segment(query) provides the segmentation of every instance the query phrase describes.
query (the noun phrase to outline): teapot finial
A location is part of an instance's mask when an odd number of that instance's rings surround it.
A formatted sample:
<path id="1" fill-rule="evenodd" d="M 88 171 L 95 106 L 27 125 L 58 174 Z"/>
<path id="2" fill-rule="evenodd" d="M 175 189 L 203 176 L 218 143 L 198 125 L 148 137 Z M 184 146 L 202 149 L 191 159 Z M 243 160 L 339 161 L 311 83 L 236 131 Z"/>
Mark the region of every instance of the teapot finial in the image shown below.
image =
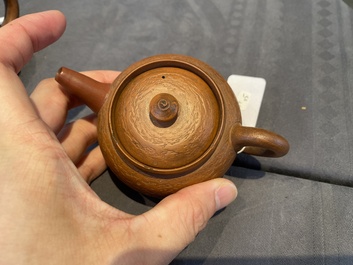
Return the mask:
<path id="1" fill-rule="evenodd" d="M 150 103 L 150 116 L 151 120 L 155 126 L 160 127 L 168 127 L 172 125 L 176 120 L 178 115 L 179 107 L 178 101 L 177 101 L 175 97 L 167 93 L 160 93 L 153 98 Z"/>
<path id="2" fill-rule="evenodd" d="M 67 68 L 61 67 L 58 71 L 55 77 L 55 80 L 66 89 L 67 89 L 70 94 L 74 95 L 81 100 L 90 108 L 96 113 L 98 113 L 103 104 L 110 89 L 110 84 L 102 83 L 95 80 L 87 76 Z"/>

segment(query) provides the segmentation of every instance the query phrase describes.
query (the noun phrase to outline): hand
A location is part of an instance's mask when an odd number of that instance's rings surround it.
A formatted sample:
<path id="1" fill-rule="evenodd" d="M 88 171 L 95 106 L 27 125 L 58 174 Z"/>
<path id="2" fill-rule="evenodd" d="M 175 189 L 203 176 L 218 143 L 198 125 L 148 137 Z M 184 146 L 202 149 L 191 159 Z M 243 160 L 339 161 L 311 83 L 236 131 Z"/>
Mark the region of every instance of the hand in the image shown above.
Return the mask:
<path id="1" fill-rule="evenodd" d="M 166 198 L 149 211 L 139 216 L 130 215 L 112 207 L 101 201 L 88 185 L 90 181 L 100 175 L 106 168 L 99 146 L 88 153 L 85 149 L 96 141 L 96 116 L 90 116 L 76 121 L 68 125 L 64 125 L 68 110 L 82 103 L 79 100 L 69 95 L 52 79 L 42 81 L 29 98 L 17 74 L 34 53 L 56 41 L 65 29 L 65 17 L 55 10 L 21 17 L 0 29 L 0 124 L 1 128 L 0 135 L 0 264 L 167 264 L 184 248 L 191 242 L 215 212 L 230 203 L 236 196 L 236 187 L 227 179 L 217 179 L 188 187 Z M 118 73 L 110 71 L 95 71 L 85 73 L 101 82 L 111 82 Z"/>

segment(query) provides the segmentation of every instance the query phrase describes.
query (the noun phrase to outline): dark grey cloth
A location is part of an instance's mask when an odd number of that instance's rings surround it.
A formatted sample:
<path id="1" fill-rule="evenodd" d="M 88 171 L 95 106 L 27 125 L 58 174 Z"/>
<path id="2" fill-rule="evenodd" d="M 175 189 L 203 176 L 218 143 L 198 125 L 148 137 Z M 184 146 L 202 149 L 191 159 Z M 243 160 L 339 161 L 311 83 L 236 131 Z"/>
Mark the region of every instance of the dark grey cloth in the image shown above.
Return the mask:
<path id="1" fill-rule="evenodd" d="M 268 81 L 257 126 L 280 133 L 290 141 L 291 149 L 288 155 L 279 159 L 257 158 L 245 155 L 239 155 L 230 174 L 237 177 L 230 177 L 239 187 L 240 194 L 236 202 L 213 218 L 209 225 L 176 260 L 174 264 L 353 264 L 352 189 L 346 186 L 353 186 L 353 89 L 353 11 L 341 0 L 166 0 L 100 0 L 70 0 L 54 1 L 34 0 L 28 1 L 20 0 L 21 15 L 49 9 L 59 9 L 66 15 L 68 22 L 66 32 L 60 41 L 43 51 L 39 52 L 23 70 L 21 76 L 30 93 L 42 78 L 52 77 L 60 66 L 67 66 L 76 70 L 105 69 L 122 70 L 132 63 L 150 55 L 165 53 L 175 53 L 191 55 L 208 63 L 216 69 L 226 78 L 231 74 L 263 77 Z M 118 182 L 113 183 L 108 171 L 91 186 L 105 201 L 128 212 L 139 213 L 153 206 L 153 202 L 129 190 Z M 78 108 L 70 113 L 71 120 L 89 113 L 86 108 Z M 328 182 L 336 185 L 321 183 Z"/>
<path id="2" fill-rule="evenodd" d="M 211 220 L 210 225 L 204 233 L 200 234 L 200 241 L 209 242 L 204 249 L 209 254 L 202 264 L 352 264 L 353 235 L 352 224 L 353 212 L 349 202 L 353 197 L 352 189 L 345 187 L 326 184 L 277 175 L 269 173 L 264 174 L 257 172 L 237 168 L 229 172 L 237 178 L 230 177 L 239 188 L 239 196 L 237 201 L 217 216 Z M 192 245 L 182 254 L 182 258 L 202 257 L 197 242 L 196 247 Z"/>

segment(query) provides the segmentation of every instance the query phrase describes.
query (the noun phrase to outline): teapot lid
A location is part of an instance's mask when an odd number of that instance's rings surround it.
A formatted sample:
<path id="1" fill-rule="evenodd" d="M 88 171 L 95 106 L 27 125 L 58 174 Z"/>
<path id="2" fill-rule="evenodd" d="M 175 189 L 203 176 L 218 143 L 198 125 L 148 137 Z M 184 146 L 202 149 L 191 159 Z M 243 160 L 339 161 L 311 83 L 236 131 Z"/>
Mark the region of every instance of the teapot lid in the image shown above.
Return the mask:
<path id="1" fill-rule="evenodd" d="M 211 78 L 215 71 L 206 64 L 191 57 L 178 55 L 159 55 L 145 59 L 134 64 L 121 73 L 112 85 L 112 90 L 107 101 L 110 105 L 109 122 L 109 129 L 116 149 L 125 161 L 144 171 L 165 176 L 178 174 L 193 170 L 203 164 L 212 154 L 223 132 L 224 122 L 224 105 L 220 86 Z"/>

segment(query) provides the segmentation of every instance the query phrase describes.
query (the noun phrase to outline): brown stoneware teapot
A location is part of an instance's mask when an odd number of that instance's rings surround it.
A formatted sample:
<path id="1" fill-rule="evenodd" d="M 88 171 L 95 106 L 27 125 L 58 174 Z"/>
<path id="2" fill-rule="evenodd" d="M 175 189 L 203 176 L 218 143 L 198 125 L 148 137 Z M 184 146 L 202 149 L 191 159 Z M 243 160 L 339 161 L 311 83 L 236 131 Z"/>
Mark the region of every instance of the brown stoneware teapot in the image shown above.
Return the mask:
<path id="1" fill-rule="evenodd" d="M 238 151 L 245 147 L 245 153 L 271 157 L 279 157 L 285 155 L 289 149 L 288 141 L 276 134 L 262 129 L 241 126 L 241 113 L 235 96 L 228 84 L 217 72 L 208 65 L 194 58 L 180 55 L 157 55 L 140 61 L 130 66 L 118 76 L 112 84 L 100 83 L 74 71 L 64 68 L 59 69 L 55 79 L 72 94 L 77 96 L 98 114 L 98 141 L 107 164 L 120 180 L 137 191 L 153 197 L 163 197 L 187 186 L 224 175 L 234 160 Z"/>

